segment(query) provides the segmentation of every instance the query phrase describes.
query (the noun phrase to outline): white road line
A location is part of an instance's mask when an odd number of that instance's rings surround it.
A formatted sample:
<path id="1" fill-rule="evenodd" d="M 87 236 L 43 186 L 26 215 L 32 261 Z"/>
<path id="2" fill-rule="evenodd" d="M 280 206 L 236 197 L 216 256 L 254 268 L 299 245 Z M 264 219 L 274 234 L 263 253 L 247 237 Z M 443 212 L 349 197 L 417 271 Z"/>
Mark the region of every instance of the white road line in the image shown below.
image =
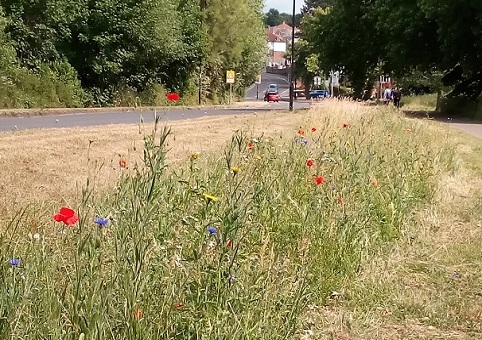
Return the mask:
<path id="1" fill-rule="evenodd" d="M 282 77 L 271 74 L 270 73 L 271 77 L 272 77 L 276 79 L 282 80 L 289 84 L 289 81 L 286 79 Z"/>

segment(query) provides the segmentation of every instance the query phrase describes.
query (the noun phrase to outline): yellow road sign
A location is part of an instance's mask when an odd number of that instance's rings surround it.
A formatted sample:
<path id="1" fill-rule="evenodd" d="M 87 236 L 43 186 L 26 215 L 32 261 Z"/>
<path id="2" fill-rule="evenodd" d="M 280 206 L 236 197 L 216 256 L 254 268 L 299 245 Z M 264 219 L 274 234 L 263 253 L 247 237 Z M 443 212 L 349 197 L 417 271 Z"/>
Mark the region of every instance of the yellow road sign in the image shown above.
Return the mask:
<path id="1" fill-rule="evenodd" d="M 228 70 L 226 73 L 226 83 L 231 84 L 233 84 L 235 81 L 235 71 L 231 70 Z"/>

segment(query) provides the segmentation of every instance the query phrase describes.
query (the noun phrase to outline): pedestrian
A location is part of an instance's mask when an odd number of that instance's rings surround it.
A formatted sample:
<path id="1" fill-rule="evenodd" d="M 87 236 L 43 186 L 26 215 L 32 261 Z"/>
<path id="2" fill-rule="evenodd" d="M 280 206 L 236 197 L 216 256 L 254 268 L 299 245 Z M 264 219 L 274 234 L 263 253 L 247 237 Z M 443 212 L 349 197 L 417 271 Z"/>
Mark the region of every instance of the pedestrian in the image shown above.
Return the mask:
<path id="1" fill-rule="evenodd" d="M 390 87 L 387 87 L 384 92 L 384 101 L 386 105 L 388 105 L 392 98 L 392 91 Z"/>
<path id="2" fill-rule="evenodd" d="M 393 92 L 393 102 L 395 107 L 400 108 L 401 95 L 401 91 L 400 88 L 396 87 L 395 88 Z"/>

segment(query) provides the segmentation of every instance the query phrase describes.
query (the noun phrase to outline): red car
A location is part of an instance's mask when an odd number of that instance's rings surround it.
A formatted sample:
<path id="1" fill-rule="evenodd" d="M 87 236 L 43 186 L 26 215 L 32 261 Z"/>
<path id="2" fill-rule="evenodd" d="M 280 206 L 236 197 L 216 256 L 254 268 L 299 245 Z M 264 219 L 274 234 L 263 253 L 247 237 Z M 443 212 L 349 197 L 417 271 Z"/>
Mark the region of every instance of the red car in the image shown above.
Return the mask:
<path id="1" fill-rule="evenodd" d="M 278 102 L 280 101 L 280 97 L 278 93 L 279 92 L 267 92 L 265 96 L 264 100 L 268 102 Z"/>

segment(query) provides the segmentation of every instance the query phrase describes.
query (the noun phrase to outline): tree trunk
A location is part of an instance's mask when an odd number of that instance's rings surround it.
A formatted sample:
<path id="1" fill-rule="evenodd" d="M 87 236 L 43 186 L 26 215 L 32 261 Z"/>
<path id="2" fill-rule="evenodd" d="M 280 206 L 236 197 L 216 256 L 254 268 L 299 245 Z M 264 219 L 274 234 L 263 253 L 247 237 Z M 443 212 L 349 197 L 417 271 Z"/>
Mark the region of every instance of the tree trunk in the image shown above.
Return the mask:
<path id="1" fill-rule="evenodd" d="M 439 88 L 437 92 L 436 107 L 436 112 L 440 112 L 441 110 L 441 91 Z"/>

